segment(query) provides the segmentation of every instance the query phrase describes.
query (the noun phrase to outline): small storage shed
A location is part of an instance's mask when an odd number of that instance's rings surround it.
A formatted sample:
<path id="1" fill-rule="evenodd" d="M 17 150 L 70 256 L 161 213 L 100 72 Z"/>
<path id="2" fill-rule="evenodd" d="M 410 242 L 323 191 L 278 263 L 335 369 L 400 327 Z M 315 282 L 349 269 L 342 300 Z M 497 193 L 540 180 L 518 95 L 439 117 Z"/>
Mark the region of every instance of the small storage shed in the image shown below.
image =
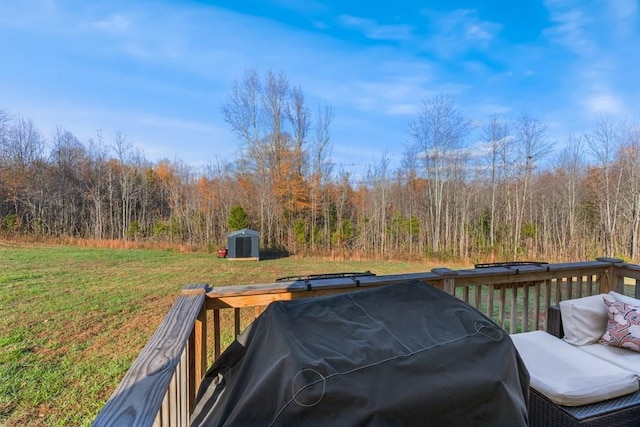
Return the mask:
<path id="1" fill-rule="evenodd" d="M 227 258 L 233 260 L 252 260 L 259 261 L 259 237 L 260 235 L 258 231 L 247 229 L 242 229 L 228 234 L 228 253 Z"/>

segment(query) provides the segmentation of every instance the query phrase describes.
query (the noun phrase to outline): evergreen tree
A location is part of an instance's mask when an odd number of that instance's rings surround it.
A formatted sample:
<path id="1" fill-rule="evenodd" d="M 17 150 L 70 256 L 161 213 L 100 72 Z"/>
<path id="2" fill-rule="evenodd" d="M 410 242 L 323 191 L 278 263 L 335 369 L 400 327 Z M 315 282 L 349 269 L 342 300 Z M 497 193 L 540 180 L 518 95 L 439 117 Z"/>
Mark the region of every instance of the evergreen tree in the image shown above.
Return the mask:
<path id="1" fill-rule="evenodd" d="M 230 230 L 234 231 L 246 228 L 248 228 L 248 220 L 246 212 L 241 205 L 235 205 L 230 209 L 230 213 L 228 221 L 228 226 Z"/>

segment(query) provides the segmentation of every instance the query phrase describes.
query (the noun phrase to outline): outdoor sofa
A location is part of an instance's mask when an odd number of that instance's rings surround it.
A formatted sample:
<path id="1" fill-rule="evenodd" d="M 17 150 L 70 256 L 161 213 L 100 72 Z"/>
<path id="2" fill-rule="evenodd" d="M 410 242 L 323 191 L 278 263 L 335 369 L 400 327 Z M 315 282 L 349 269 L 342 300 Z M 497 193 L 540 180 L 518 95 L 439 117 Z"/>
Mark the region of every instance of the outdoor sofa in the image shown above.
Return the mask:
<path id="1" fill-rule="evenodd" d="M 612 292 L 559 302 L 559 306 L 550 307 L 547 316 L 547 331 L 535 331 L 511 335 L 512 339 L 531 376 L 529 408 L 529 421 L 531 426 L 640 426 L 640 418 L 640 349 L 622 348 L 634 346 L 640 336 L 640 300 L 616 293 Z M 623 339 L 619 344 L 614 338 Z"/>

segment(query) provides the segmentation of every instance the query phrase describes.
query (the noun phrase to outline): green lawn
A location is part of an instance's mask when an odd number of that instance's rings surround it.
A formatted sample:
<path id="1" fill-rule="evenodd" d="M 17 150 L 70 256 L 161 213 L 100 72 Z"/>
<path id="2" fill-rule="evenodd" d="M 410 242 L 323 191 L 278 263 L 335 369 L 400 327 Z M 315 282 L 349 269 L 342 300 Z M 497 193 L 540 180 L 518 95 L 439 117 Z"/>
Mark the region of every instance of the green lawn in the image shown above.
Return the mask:
<path id="1" fill-rule="evenodd" d="M 163 250 L 125 250 L 63 246 L 26 246 L 0 242 L 0 425 L 11 426 L 89 425 L 163 317 L 184 285 L 190 283 L 207 283 L 213 286 L 273 282 L 276 278 L 290 275 L 369 270 L 377 274 L 388 274 L 431 270 L 432 265 L 413 263 L 371 261 L 335 261 L 307 258 L 288 258 L 255 262 L 233 262 L 203 253 L 181 253 Z"/>

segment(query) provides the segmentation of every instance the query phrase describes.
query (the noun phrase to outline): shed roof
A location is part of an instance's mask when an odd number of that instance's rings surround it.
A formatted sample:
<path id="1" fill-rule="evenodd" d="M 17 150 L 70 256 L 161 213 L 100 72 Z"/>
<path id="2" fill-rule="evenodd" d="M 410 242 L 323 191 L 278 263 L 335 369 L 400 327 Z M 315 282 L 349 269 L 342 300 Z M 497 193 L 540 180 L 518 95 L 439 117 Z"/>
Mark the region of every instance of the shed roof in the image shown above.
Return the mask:
<path id="1" fill-rule="evenodd" d="M 245 235 L 250 236 L 257 237 L 261 234 L 257 231 L 245 228 L 245 229 L 238 230 L 230 233 L 227 237 L 233 237 Z"/>

